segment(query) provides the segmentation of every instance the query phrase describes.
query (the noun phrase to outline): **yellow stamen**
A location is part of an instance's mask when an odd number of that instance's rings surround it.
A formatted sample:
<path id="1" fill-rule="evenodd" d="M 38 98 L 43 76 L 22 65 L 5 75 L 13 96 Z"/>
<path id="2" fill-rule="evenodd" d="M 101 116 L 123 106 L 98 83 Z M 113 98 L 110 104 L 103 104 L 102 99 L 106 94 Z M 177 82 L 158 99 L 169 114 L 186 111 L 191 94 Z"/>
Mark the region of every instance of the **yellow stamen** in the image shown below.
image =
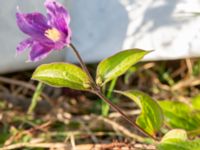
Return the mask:
<path id="1" fill-rule="evenodd" d="M 55 42 L 59 40 L 61 38 L 61 34 L 56 28 L 52 28 L 45 31 L 45 36 L 49 38 L 50 39 Z"/>

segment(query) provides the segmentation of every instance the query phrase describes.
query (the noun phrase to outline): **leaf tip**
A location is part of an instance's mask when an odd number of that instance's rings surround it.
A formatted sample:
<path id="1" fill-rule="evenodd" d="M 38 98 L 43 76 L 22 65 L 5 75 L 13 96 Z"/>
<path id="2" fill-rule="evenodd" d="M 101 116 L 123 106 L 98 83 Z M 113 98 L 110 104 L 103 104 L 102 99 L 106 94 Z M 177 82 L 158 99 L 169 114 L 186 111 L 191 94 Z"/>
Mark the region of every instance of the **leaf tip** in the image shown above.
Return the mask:
<path id="1" fill-rule="evenodd" d="M 155 51 L 156 50 L 143 50 L 145 54 L 146 55 Z"/>

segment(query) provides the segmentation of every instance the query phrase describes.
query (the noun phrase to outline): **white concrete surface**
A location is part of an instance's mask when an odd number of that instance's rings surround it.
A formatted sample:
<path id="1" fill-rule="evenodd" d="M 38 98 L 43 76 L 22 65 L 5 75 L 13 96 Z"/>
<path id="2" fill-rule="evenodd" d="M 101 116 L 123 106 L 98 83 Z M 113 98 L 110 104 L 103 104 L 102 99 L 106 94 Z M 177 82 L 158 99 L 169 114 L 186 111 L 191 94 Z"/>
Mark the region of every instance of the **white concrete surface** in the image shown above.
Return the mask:
<path id="1" fill-rule="evenodd" d="M 154 52 L 145 57 L 145 60 L 162 60 L 175 59 L 189 57 L 196 57 L 200 56 L 200 14 L 198 16 L 193 12 L 200 13 L 200 1 L 198 0 L 99 0 L 75 0 L 77 1 L 70 0 L 70 7 L 72 18 L 72 26 L 74 34 L 73 39 L 74 43 L 79 47 L 84 58 L 88 61 L 96 61 L 113 54 L 122 49 L 127 49 L 135 47 L 150 50 L 154 50 Z M 67 55 L 67 58 L 71 60 L 75 60 L 72 55 Z"/>

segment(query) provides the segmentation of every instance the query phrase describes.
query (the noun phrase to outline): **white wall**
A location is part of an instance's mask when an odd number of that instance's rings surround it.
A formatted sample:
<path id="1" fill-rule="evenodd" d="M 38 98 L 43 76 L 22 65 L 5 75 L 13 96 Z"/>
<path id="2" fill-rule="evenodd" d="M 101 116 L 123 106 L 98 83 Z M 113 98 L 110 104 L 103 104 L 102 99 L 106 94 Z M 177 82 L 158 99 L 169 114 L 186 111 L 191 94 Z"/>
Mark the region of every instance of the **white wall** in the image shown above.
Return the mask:
<path id="1" fill-rule="evenodd" d="M 72 41 L 77 47 L 87 62 L 95 62 L 113 54 L 122 49 L 127 49 L 135 47 L 150 50 L 154 49 L 155 51 L 146 57 L 145 60 L 173 59 L 189 57 L 200 56 L 200 17 L 191 13 L 192 12 L 200 12 L 200 0 L 117 0 L 66 0 L 65 5 L 69 8 L 71 15 L 71 25 L 73 33 Z M 0 11 L 0 73 L 29 68 L 38 65 L 38 63 L 25 63 L 28 53 L 15 57 L 15 50 L 17 43 L 24 39 L 25 35 L 19 31 L 16 25 L 15 18 L 16 7 L 18 6 L 22 12 L 31 12 L 35 10 L 45 12 L 43 4 L 45 0 L 1 0 Z M 46 59 L 45 62 L 64 60 L 65 54 L 67 60 L 75 62 L 76 60 L 70 51 L 63 52 L 56 52 Z M 65 0 L 58 0 L 59 2 L 63 2 Z"/>
<path id="2" fill-rule="evenodd" d="M 92 61 L 100 60 L 105 57 L 113 54 L 122 49 L 127 49 L 135 47 L 150 50 L 156 50 L 145 58 L 145 60 L 163 60 L 190 57 L 196 57 L 200 56 L 200 0 L 99 0 L 70 0 L 70 8 L 72 16 L 72 26 L 74 34 L 73 41 L 82 50 L 81 53 L 87 61 Z M 68 54 L 66 58 L 75 60 L 73 56 Z M 199 11 L 199 15 L 192 14 Z"/>

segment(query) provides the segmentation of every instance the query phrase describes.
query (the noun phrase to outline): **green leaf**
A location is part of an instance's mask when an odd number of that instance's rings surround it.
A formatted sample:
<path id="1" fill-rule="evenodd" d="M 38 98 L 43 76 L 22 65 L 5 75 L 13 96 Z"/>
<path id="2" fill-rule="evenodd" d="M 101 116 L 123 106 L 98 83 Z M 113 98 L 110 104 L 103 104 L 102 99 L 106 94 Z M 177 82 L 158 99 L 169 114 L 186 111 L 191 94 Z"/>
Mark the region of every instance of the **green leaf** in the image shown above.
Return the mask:
<path id="1" fill-rule="evenodd" d="M 162 110 L 156 101 L 154 100 L 148 95 L 140 91 L 131 90 L 129 91 L 117 91 L 117 93 L 121 93 L 123 95 L 128 97 L 134 101 L 140 107 L 142 111 L 138 118 L 137 117 L 136 123 L 140 126 L 147 132 L 152 135 L 155 136 L 156 132 L 159 131 L 162 126 L 163 122 L 163 114 Z"/>
<path id="2" fill-rule="evenodd" d="M 195 109 L 200 110 L 200 95 L 198 95 L 193 98 L 192 99 L 192 105 Z"/>
<path id="3" fill-rule="evenodd" d="M 174 129 L 165 134 L 161 141 L 162 142 L 170 141 L 171 139 L 175 139 L 184 141 L 187 140 L 187 134 L 185 130 L 179 129 Z"/>
<path id="4" fill-rule="evenodd" d="M 200 140 L 196 140 L 190 141 L 187 139 L 187 135 L 185 130 L 178 129 L 174 129 L 174 130 L 169 131 L 162 139 L 160 143 L 157 146 L 158 150 L 200 150 Z"/>
<path id="5" fill-rule="evenodd" d="M 105 59 L 106 60 L 101 61 L 97 68 L 97 75 L 96 80 L 97 84 L 101 86 L 107 82 L 123 74 L 133 65 L 143 58 L 146 54 L 150 52 L 151 51 L 146 51 L 139 49 L 129 49 L 131 50 L 126 50 L 118 53 L 110 57 Z"/>
<path id="6" fill-rule="evenodd" d="M 189 131 L 197 129 L 200 127 L 200 112 L 194 110 L 186 104 L 181 102 L 174 101 L 170 101 L 166 100 L 164 101 L 160 101 L 159 103 L 161 107 L 163 110 L 165 118 L 166 123 L 173 128 L 179 128 L 184 129 Z"/>
<path id="7" fill-rule="evenodd" d="M 43 82 L 52 86 L 59 87 L 66 87 L 79 90 L 89 90 L 90 88 L 90 84 L 89 79 L 86 73 L 80 68 L 75 65 L 67 63 L 52 63 L 50 64 L 44 64 L 38 67 L 33 74 L 32 78 L 39 81 Z"/>

